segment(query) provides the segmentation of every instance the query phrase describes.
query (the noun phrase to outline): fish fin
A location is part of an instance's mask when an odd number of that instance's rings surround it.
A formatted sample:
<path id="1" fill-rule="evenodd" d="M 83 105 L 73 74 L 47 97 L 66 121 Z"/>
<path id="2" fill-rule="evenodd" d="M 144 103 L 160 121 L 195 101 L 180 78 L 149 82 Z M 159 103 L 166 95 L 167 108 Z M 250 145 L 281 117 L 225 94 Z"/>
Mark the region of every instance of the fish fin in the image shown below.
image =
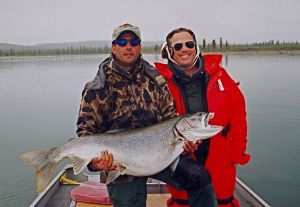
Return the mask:
<path id="1" fill-rule="evenodd" d="M 35 179 L 37 188 L 37 192 L 42 192 L 46 187 L 49 183 L 51 179 L 51 176 L 56 166 L 56 163 L 52 163 L 49 158 L 49 155 L 53 153 L 53 151 L 57 148 L 54 148 L 50 149 L 46 149 L 38 150 L 24 153 L 19 157 L 30 165 L 34 166 L 36 171 L 35 172 Z"/>
<path id="2" fill-rule="evenodd" d="M 126 167 L 118 163 L 116 163 L 117 165 L 116 169 L 118 172 L 119 170 L 122 175 L 125 174 L 126 168 Z"/>
<path id="3" fill-rule="evenodd" d="M 75 139 L 76 138 L 72 138 L 68 139 L 68 141 L 71 141 Z"/>
<path id="4" fill-rule="evenodd" d="M 69 155 L 68 157 L 69 157 L 73 166 L 73 170 L 75 175 L 79 174 L 88 164 L 91 161 L 89 160 L 83 159 L 77 156 L 73 155 Z"/>
<path id="5" fill-rule="evenodd" d="M 170 165 L 170 170 L 171 168 L 172 172 L 175 172 L 177 166 L 179 162 L 179 159 L 181 158 L 177 157 Z"/>
<path id="6" fill-rule="evenodd" d="M 104 133 L 113 133 L 111 134 L 116 133 L 122 132 L 127 130 L 125 129 L 113 129 L 115 130 L 111 130 Z"/>
<path id="7" fill-rule="evenodd" d="M 121 171 L 115 170 L 111 170 L 113 171 L 109 171 L 106 179 L 106 184 L 108 184 L 113 181 L 121 175 L 122 175 Z"/>
<path id="8" fill-rule="evenodd" d="M 56 164 L 52 163 L 49 162 L 48 164 L 43 167 L 43 168 L 38 171 L 36 171 L 35 179 L 37 187 L 37 192 L 41 192 L 44 191 L 44 190 L 50 182 L 51 181 L 51 177 L 56 166 Z"/>
<path id="9" fill-rule="evenodd" d="M 106 184 L 108 184 L 117 178 L 121 175 L 125 174 L 126 170 L 126 167 L 118 163 L 116 163 L 117 165 L 116 169 L 108 172 L 108 174 L 106 180 Z"/>

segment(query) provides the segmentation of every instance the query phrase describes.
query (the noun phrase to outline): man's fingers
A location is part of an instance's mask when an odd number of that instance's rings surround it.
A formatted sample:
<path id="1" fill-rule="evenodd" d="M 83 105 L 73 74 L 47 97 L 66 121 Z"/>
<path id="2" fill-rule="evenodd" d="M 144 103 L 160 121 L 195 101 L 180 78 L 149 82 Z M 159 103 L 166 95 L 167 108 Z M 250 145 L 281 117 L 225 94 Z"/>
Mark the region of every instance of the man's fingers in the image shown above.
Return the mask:
<path id="1" fill-rule="evenodd" d="M 112 153 L 109 153 L 108 150 L 104 150 L 106 151 L 102 151 L 99 157 L 93 158 L 91 162 L 92 162 L 92 166 L 96 169 L 103 170 L 111 170 L 116 168 L 118 166 L 114 163 L 113 162 L 113 157 Z"/>
<path id="2" fill-rule="evenodd" d="M 109 155 L 107 150 L 106 149 L 104 153 L 105 155 L 105 162 L 106 164 L 109 163 Z"/>
<path id="3" fill-rule="evenodd" d="M 108 162 L 107 163 L 108 167 L 110 167 L 111 169 L 113 162 L 113 157 L 111 153 L 109 153 L 108 156 Z"/>
<path id="4" fill-rule="evenodd" d="M 93 166 L 95 166 L 96 165 L 98 161 L 98 157 L 96 157 L 91 160 L 93 161 L 91 161 Z"/>
<path id="5" fill-rule="evenodd" d="M 190 145 L 195 151 L 196 149 L 197 151 L 198 145 L 197 141 L 196 143 L 191 142 L 190 144 L 192 145 Z"/>
<path id="6" fill-rule="evenodd" d="M 110 170 L 113 170 L 117 168 L 117 164 L 113 163 L 112 163 L 110 167 Z"/>
<path id="7" fill-rule="evenodd" d="M 202 140 L 198 140 L 196 143 L 199 145 L 200 144 L 204 141 Z"/>
<path id="8" fill-rule="evenodd" d="M 105 151 L 102 151 L 101 154 L 100 158 L 101 160 L 105 160 Z"/>
<path id="9" fill-rule="evenodd" d="M 196 149 L 197 151 L 198 145 L 199 144 L 195 143 L 191 142 L 193 141 L 187 141 L 183 147 L 185 152 L 191 153 L 195 151 Z"/>

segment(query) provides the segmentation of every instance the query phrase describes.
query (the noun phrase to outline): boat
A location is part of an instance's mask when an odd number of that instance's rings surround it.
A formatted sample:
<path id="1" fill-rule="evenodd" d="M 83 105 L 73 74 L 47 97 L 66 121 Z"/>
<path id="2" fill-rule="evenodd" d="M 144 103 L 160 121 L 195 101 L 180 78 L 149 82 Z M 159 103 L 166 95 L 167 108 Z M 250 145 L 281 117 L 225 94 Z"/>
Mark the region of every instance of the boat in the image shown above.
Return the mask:
<path id="1" fill-rule="evenodd" d="M 66 165 L 56 176 L 49 184 L 44 191 L 37 196 L 35 200 L 31 203 L 30 207 L 95 207 L 111 207 L 111 204 L 105 204 L 85 203 L 80 201 L 76 201 L 72 200 L 71 195 L 71 191 L 81 184 L 90 180 L 95 180 L 95 177 L 100 175 L 90 175 L 84 172 L 77 175 L 73 175 L 73 170 L 71 165 Z M 160 181 L 149 178 L 147 184 L 147 207 L 155 207 L 166 206 L 166 201 L 170 196 L 165 183 Z M 271 205 L 268 204 L 259 196 L 253 191 L 243 182 L 240 179 L 236 178 L 235 198 L 236 196 L 240 202 L 240 207 L 268 207 Z"/>

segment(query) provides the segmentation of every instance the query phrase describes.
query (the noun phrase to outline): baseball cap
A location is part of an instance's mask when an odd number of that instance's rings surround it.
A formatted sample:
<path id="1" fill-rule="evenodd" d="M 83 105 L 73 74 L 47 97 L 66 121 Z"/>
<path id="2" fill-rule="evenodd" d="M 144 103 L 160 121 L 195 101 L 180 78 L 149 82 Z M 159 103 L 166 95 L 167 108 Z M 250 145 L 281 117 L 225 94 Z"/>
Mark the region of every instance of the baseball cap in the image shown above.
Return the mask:
<path id="1" fill-rule="evenodd" d="M 112 35 L 112 41 L 116 40 L 122 33 L 127 32 L 131 32 L 136 35 L 140 40 L 141 38 L 141 36 L 139 28 L 136 26 L 134 26 L 128 23 L 124 23 L 126 24 L 121 25 L 114 29 L 114 31 Z"/>

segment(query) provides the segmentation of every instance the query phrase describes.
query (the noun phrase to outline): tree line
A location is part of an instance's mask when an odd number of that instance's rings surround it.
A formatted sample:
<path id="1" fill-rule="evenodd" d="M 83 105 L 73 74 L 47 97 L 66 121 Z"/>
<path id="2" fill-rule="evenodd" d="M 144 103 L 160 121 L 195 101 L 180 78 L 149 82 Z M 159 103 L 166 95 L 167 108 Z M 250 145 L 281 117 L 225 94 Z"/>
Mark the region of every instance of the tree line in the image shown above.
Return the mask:
<path id="1" fill-rule="evenodd" d="M 223 42 L 222 38 L 220 38 L 218 43 L 214 38 L 211 43 L 206 43 L 208 42 L 204 39 L 203 38 L 202 44 L 199 45 L 203 52 L 204 51 L 258 51 L 271 50 L 269 51 L 278 50 L 300 50 L 300 44 L 298 41 L 294 42 L 284 42 L 286 41 L 280 42 L 279 40 L 273 41 L 275 40 L 271 40 L 264 42 L 257 42 L 249 44 L 250 43 L 240 44 L 229 44 L 228 41 Z"/>
<path id="2" fill-rule="evenodd" d="M 227 40 L 224 42 L 221 37 L 217 42 L 214 38 L 210 43 L 205 39 L 203 39 L 199 46 L 203 52 L 218 51 L 259 51 L 276 50 L 300 50 L 300 45 L 298 41 L 294 42 L 283 42 L 271 40 L 264 42 L 257 42 L 249 44 L 229 44 Z M 45 49 L 38 49 L 34 48 L 26 49 L 13 49 L 5 50 L 0 48 L 0 57 L 11 56 L 43 56 L 66 55 L 75 55 L 98 54 L 108 54 L 111 50 L 109 46 L 105 46 L 95 47 L 94 48 L 82 46 L 78 47 L 71 47 L 73 46 L 65 48 Z M 156 45 L 141 48 L 144 53 L 159 53 L 162 45 L 154 44 Z"/>
<path id="3" fill-rule="evenodd" d="M 76 48 L 71 46 L 71 47 L 64 48 L 46 49 L 37 49 L 33 48 L 27 49 L 14 49 L 4 50 L 0 49 L 0 56 L 45 56 L 64 55 L 74 55 L 95 54 L 105 54 L 110 53 L 110 49 L 108 46 L 92 48 L 90 47 L 81 46 Z"/>

